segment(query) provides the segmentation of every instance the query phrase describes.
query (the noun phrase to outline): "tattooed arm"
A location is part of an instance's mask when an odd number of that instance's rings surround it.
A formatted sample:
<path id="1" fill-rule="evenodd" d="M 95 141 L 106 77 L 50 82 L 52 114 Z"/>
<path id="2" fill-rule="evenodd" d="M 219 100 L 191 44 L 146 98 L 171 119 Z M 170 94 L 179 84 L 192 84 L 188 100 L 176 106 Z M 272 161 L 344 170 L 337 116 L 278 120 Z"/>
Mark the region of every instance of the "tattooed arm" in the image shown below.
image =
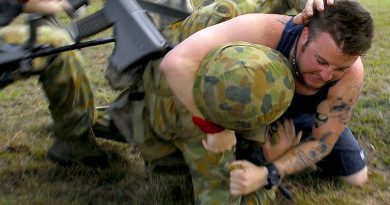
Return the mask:
<path id="1" fill-rule="evenodd" d="M 290 175 L 307 167 L 314 164 L 329 154 L 340 135 L 346 127 L 346 126 L 352 115 L 353 109 L 356 103 L 363 84 L 363 66 L 360 57 L 345 74 L 335 85 L 331 87 L 328 93 L 328 97 L 318 105 L 317 110 L 316 122 L 312 134 L 312 140 L 302 143 L 298 146 L 292 149 L 274 162 L 281 172 L 282 175 Z"/>

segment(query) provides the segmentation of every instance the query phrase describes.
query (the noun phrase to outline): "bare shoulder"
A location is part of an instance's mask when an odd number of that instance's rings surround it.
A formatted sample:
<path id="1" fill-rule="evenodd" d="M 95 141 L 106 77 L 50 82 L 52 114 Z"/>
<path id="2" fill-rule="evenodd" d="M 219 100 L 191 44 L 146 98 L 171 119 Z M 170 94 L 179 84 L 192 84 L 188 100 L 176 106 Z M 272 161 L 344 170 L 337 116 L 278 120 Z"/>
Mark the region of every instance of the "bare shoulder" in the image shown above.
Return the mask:
<path id="1" fill-rule="evenodd" d="M 267 46 L 275 49 L 279 41 L 282 33 L 287 23 L 292 17 L 284 15 L 272 14 L 261 14 L 257 13 L 255 14 L 247 14 L 239 16 L 218 25 L 219 29 L 222 30 L 229 31 L 229 34 L 232 38 Z"/>

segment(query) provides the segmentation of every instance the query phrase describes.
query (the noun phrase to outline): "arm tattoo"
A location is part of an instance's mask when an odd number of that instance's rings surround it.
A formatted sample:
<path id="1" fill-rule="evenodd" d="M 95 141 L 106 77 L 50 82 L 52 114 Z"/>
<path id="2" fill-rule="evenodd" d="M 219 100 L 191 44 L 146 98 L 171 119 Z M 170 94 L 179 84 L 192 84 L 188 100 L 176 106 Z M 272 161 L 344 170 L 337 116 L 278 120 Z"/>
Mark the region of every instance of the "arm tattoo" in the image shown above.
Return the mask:
<path id="1" fill-rule="evenodd" d="M 353 106 L 351 102 L 347 102 L 342 98 L 344 97 L 337 97 L 336 99 L 331 102 L 327 111 L 327 114 L 317 112 L 316 115 L 316 121 L 314 126 L 317 128 L 325 124 L 329 121 L 329 118 L 333 118 L 337 120 L 339 122 L 345 125 L 346 125 L 349 120 L 351 119 L 353 111 Z"/>
<path id="2" fill-rule="evenodd" d="M 298 149 L 298 155 L 297 164 L 299 168 L 299 165 L 306 167 L 310 165 L 314 164 L 320 160 L 324 154 L 328 152 L 329 147 L 326 141 L 332 134 L 333 133 L 329 132 L 325 134 L 320 138 L 321 139 L 314 141 L 318 143 L 317 145 L 313 147 L 309 150 L 302 149 Z"/>
<path id="3" fill-rule="evenodd" d="M 317 128 L 321 126 L 322 125 L 327 123 L 329 118 L 328 117 L 327 115 L 323 114 L 317 112 L 316 115 L 316 120 L 314 126 Z"/>
<path id="4" fill-rule="evenodd" d="M 331 104 L 330 109 L 330 113 L 336 117 L 340 123 L 346 124 L 350 119 L 352 115 L 353 107 L 348 103 L 344 101 L 342 97 L 339 97 Z"/>
<path id="5" fill-rule="evenodd" d="M 327 143 L 328 138 L 334 133 L 328 132 L 319 139 L 318 140 L 314 139 L 307 142 L 311 144 L 311 146 L 299 147 L 292 151 L 292 154 L 287 156 L 281 163 L 285 164 L 284 175 L 287 175 L 303 169 L 312 165 L 313 165 L 322 159 L 325 155 L 325 154 L 329 152 L 330 147 Z"/>

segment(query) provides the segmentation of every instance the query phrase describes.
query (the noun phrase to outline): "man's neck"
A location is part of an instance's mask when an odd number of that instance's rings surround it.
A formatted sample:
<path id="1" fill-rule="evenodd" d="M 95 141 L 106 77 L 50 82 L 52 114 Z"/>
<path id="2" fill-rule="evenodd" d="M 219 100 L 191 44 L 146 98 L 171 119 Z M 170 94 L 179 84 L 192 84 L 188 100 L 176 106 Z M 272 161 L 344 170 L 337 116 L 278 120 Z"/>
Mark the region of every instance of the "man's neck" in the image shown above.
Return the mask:
<path id="1" fill-rule="evenodd" d="M 296 92 L 299 94 L 306 95 L 312 95 L 318 92 L 318 89 L 310 88 L 312 87 L 307 86 L 305 82 L 302 74 L 299 67 L 298 62 L 298 56 L 300 56 L 302 50 L 303 42 L 300 41 L 300 38 L 301 34 L 299 34 L 296 39 L 295 43 L 290 52 L 290 56 L 289 59 L 292 65 L 292 71 L 295 77 Z"/>
<path id="2" fill-rule="evenodd" d="M 319 90 L 319 89 L 312 88 L 307 86 L 296 80 L 295 83 L 295 92 L 301 95 L 312 95 L 316 94 Z"/>

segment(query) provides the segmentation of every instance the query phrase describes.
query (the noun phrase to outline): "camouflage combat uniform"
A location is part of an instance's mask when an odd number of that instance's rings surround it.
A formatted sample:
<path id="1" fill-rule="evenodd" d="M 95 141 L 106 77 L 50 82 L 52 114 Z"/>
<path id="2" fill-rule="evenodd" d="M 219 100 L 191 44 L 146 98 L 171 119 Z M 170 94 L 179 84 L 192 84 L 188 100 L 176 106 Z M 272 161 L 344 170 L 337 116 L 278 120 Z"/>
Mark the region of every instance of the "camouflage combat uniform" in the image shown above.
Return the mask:
<path id="1" fill-rule="evenodd" d="M 262 189 L 244 197 L 234 197 L 230 196 L 228 180 L 229 176 L 228 164 L 235 159 L 234 152 L 228 151 L 221 154 L 214 154 L 205 150 L 201 142 L 206 136 L 193 124 L 191 115 L 173 95 L 166 81 L 158 70 L 159 60 L 155 60 L 147 63 L 142 79 L 142 86 L 136 91 L 145 92 L 144 99 L 131 100 L 126 93 L 115 101 L 108 111 L 118 129 L 130 143 L 137 145 L 146 160 L 151 161 L 167 156 L 178 149 L 182 152 L 193 178 L 194 198 L 195 204 L 270 204 L 274 196 L 274 192 Z M 173 24 L 163 30 L 163 34 L 172 44 L 176 44 L 200 29 L 216 24 L 245 13 L 283 11 L 292 8 L 291 1 L 268 1 L 238 0 L 233 1 L 217 0 L 207 6 L 200 6 L 193 14 L 183 21 Z M 261 142 L 265 140 L 258 136 L 265 136 L 266 128 L 262 125 L 257 131 L 237 132 L 237 136 L 255 140 Z M 304 3 L 295 4 L 301 8 Z M 204 5 L 198 1 L 196 5 Z M 306 1 L 293 1 L 297 3 Z M 278 2 L 281 4 L 274 5 Z"/>
<path id="2" fill-rule="evenodd" d="M 192 34 L 202 29 L 230 19 L 242 14 L 253 13 L 270 13 L 281 14 L 293 9 L 297 11 L 303 10 L 307 0 L 216 0 L 212 2 L 205 0 L 192 0 L 192 6 L 197 9 L 187 18 L 183 21 L 172 24 L 165 28 L 162 32 L 166 38 L 170 40 L 172 44 L 177 44 Z"/>
<path id="3" fill-rule="evenodd" d="M 92 126 L 94 114 L 94 99 L 89 81 L 83 68 L 85 66 L 83 58 L 78 51 L 74 50 L 47 57 L 42 57 L 34 59 L 32 65 L 33 72 L 40 72 L 39 80 L 42 84 L 42 87 L 49 101 L 49 106 L 54 122 L 56 136 L 63 138 L 74 136 L 79 136 L 87 131 L 88 127 Z M 48 26 L 41 26 L 38 30 L 36 44 L 41 45 L 50 45 L 54 47 L 69 45 L 72 41 L 65 31 Z M 6 42 L 14 44 L 21 44 L 26 41 L 29 36 L 29 28 L 26 26 L 13 25 L 5 27 L 0 30 L 0 37 Z"/>
<path id="4" fill-rule="evenodd" d="M 30 68 L 33 73 L 39 73 L 39 80 L 45 93 L 49 103 L 49 108 L 54 124 L 54 130 L 56 141 L 50 149 L 48 153 L 49 158 L 60 163 L 70 163 L 70 161 L 78 163 L 88 156 L 93 157 L 97 156 L 105 158 L 105 154 L 98 149 L 91 130 L 95 116 L 95 105 L 93 93 L 87 76 L 83 68 L 85 64 L 84 60 L 81 55 L 77 50 L 73 50 L 50 56 L 35 58 L 32 62 L 32 67 Z M 36 42 L 37 45 L 49 45 L 54 47 L 58 47 L 68 45 L 74 43 L 67 32 L 59 28 L 43 25 L 38 28 Z M 29 27 L 21 25 L 11 25 L 0 29 L 0 38 L 5 42 L 13 44 L 23 44 L 29 37 Z M 107 164 L 104 159 L 104 167 Z"/>
<path id="5" fill-rule="evenodd" d="M 158 159 L 172 153 L 177 149 L 181 151 L 190 170 L 193 180 L 195 204 L 268 204 L 274 197 L 272 192 L 261 189 L 254 193 L 245 197 L 234 197 L 230 195 L 228 182 L 229 174 L 228 166 L 235 158 L 233 151 L 227 151 L 221 154 L 215 154 L 207 151 L 203 146 L 201 141 L 207 135 L 192 123 L 192 115 L 173 95 L 165 79 L 158 70 L 159 61 L 148 64 L 143 76 L 143 87 L 145 91 L 144 101 L 135 101 L 134 110 L 143 110 L 138 116 L 133 116 L 133 122 L 144 122 L 133 127 L 133 136 L 137 139 L 142 156 L 148 160 Z M 264 143 L 266 129 L 264 124 L 269 123 L 278 118 L 287 108 L 292 99 L 294 87 L 293 79 L 288 62 L 282 55 L 268 48 L 257 46 L 250 46 L 246 43 L 233 42 L 231 46 L 224 48 L 223 62 L 218 61 L 218 56 L 212 56 L 212 64 L 206 65 L 214 68 L 216 72 L 201 73 L 197 76 L 205 76 L 209 79 L 219 80 L 223 67 L 236 68 L 227 71 L 228 74 L 223 76 L 224 82 L 227 87 L 223 92 L 229 97 L 207 95 L 213 100 L 236 109 L 228 109 L 230 118 L 234 118 L 231 114 L 237 111 L 243 116 L 254 115 L 256 119 L 245 118 L 238 127 L 236 122 L 227 122 L 227 127 L 234 127 L 246 131 L 238 131 L 236 135 Z M 231 96 L 229 92 L 230 82 L 235 81 L 236 77 L 243 80 L 238 87 L 251 92 L 240 96 Z M 202 92 L 202 78 L 198 77 L 194 87 L 194 99 L 204 99 L 202 93 L 210 94 L 214 92 L 209 90 Z M 206 108 L 203 103 L 198 107 L 203 110 L 219 110 L 209 115 L 221 114 L 220 106 Z M 215 89 L 224 89 L 221 84 L 205 84 L 206 88 Z M 237 64 L 237 60 L 233 59 L 229 61 L 229 57 L 239 57 L 241 64 Z M 258 76 L 254 80 L 248 79 L 248 72 L 252 72 L 250 76 Z M 262 118 L 257 117 L 256 113 L 263 113 Z M 279 93 L 280 87 L 288 91 Z M 264 68 L 257 71 L 247 71 L 257 68 Z M 244 123 L 250 121 L 255 123 L 248 125 Z M 212 120 L 217 124 L 222 121 Z M 250 93 L 254 93 L 251 97 L 247 98 Z M 236 65 L 226 65 L 230 62 Z M 247 99 L 255 101 L 249 103 Z M 268 91 L 264 95 L 264 90 Z M 254 56 L 249 55 L 259 54 Z"/>

